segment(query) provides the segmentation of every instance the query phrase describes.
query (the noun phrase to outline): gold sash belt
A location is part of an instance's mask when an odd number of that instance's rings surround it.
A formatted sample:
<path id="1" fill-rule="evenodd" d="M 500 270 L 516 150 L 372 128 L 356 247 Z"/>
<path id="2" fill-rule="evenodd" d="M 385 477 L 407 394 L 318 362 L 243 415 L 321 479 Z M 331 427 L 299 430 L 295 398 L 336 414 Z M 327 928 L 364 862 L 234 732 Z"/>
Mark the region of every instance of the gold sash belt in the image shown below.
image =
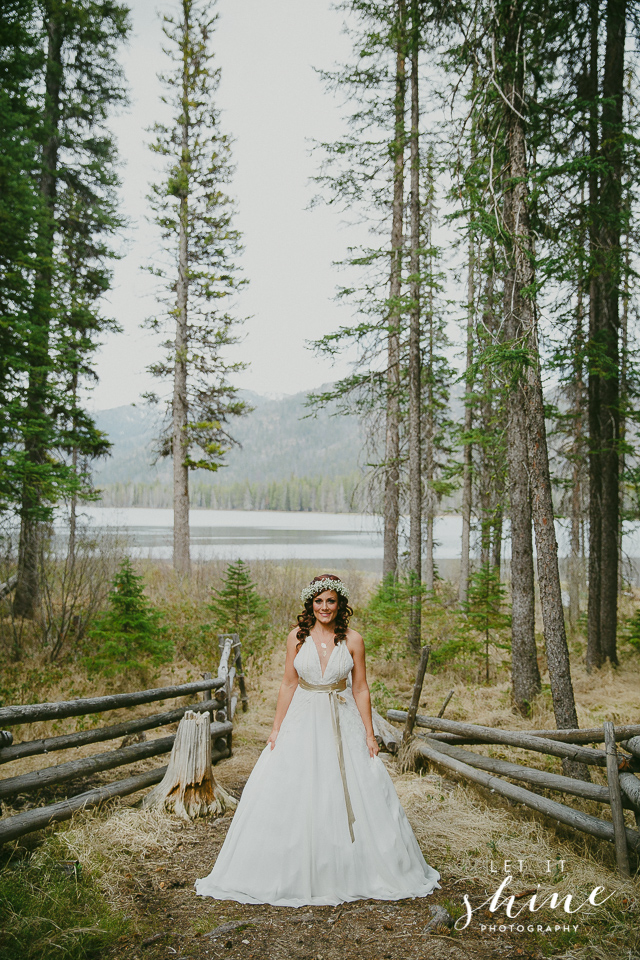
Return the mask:
<path id="1" fill-rule="evenodd" d="M 329 693 L 332 722 L 344 794 L 348 820 L 349 831 L 352 844 L 355 840 L 353 826 L 355 819 L 348 789 L 338 707 L 337 701 L 346 702 L 344 698 L 339 696 L 338 691 L 344 691 L 347 686 L 346 678 L 333 683 L 323 684 L 311 684 L 299 677 L 299 686 L 306 690 Z"/>

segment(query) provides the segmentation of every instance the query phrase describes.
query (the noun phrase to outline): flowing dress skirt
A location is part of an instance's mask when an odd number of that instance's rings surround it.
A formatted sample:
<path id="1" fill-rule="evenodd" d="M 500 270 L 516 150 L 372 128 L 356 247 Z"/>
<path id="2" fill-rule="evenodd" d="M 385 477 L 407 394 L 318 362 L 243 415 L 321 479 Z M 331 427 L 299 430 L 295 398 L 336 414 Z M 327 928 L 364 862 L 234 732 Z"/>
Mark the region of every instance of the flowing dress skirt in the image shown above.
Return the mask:
<path id="1" fill-rule="evenodd" d="M 196 881 L 196 894 L 248 903 L 267 903 L 284 906 L 327 905 L 367 898 L 389 900 L 428 895 L 438 886 L 439 874 L 426 864 L 382 759 L 369 757 L 364 726 L 349 687 L 341 694 L 340 723 L 348 788 L 355 817 L 353 844 L 350 838 L 343 785 L 327 693 L 297 688 L 273 750 L 268 745 L 260 756 L 245 787 L 221 851 L 210 876 Z M 307 640 L 294 661 L 300 676 L 312 683 L 328 683 L 347 675 L 353 663 L 345 643 L 335 647 L 323 678 L 313 640 Z"/>

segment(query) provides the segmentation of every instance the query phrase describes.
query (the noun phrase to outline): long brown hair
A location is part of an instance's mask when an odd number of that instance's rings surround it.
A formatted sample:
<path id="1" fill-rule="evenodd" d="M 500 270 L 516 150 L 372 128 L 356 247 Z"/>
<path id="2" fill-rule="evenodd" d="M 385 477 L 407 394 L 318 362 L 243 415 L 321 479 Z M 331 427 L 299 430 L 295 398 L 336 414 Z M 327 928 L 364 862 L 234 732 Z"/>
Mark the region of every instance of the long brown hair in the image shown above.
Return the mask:
<path id="1" fill-rule="evenodd" d="M 298 641 L 296 649 L 298 651 L 316 623 L 316 619 L 313 610 L 313 602 L 318 593 L 330 588 L 323 587 L 305 602 L 303 612 L 297 616 L 298 628 L 296 636 Z M 353 610 L 348 604 L 347 598 L 337 591 L 338 607 L 334 623 L 334 643 L 337 644 L 346 639 L 350 619 L 353 614 Z M 332 574 L 322 574 L 311 579 L 311 584 L 329 579 L 341 582 L 339 577 Z"/>

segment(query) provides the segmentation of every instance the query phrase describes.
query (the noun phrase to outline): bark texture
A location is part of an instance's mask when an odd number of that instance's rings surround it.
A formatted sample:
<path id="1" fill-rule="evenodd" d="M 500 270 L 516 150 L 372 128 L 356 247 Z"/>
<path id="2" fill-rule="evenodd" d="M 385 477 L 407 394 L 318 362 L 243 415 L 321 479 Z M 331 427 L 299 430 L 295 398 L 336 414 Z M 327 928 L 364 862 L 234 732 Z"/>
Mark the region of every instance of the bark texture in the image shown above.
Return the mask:
<path id="1" fill-rule="evenodd" d="M 473 408 L 472 401 L 473 387 L 471 370 L 473 362 L 475 296 L 475 248 L 473 236 L 470 234 L 468 259 L 467 299 L 466 362 L 464 431 L 466 439 L 463 449 L 462 515 L 461 564 L 460 569 L 459 602 L 462 607 L 467 601 L 470 571 L 470 542 L 473 474 L 472 476 L 473 448 L 469 440 L 473 425 Z"/>
<path id="2" fill-rule="evenodd" d="M 400 421 L 400 342 L 403 227 L 405 110 L 406 81 L 405 66 L 405 20 L 406 14 L 404 0 L 397 0 L 397 39 L 396 72 L 393 191 L 390 285 L 389 292 L 389 326 L 387 356 L 387 390 L 386 413 L 383 576 L 396 576 L 398 564 Z"/>
<path id="3" fill-rule="evenodd" d="M 415 591 L 411 599 L 409 634 L 408 640 L 410 649 L 417 654 L 421 645 L 422 519 L 421 432 L 421 347 L 420 340 L 421 328 L 420 249 L 420 207 L 419 100 L 418 60 L 419 38 L 418 1 L 411 0 L 411 127 L 410 149 L 411 161 L 411 192 L 410 211 L 411 233 L 410 272 L 410 289 L 409 386 L 409 499 L 410 503 L 409 560 L 410 573 Z"/>
<path id="4" fill-rule="evenodd" d="M 59 149 L 60 103 L 62 72 L 61 56 L 63 37 L 62 27 L 58 13 L 45 4 L 44 25 L 47 36 L 47 48 L 45 68 L 45 90 L 43 124 L 44 134 L 40 187 L 44 209 L 38 240 L 40 266 L 36 277 L 31 338 L 29 349 L 29 379 L 26 402 L 32 421 L 32 429 L 25 438 L 25 473 L 20 511 L 21 518 L 18 553 L 17 581 L 13 604 L 14 616 L 32 618 L 40 602 L 39 564 L 41 524 L 37 515 L 41 502 L 39 469 L 46 461 L 48 453 L 42 431 L 46 416 L 46 392 L 50 365 L 49 350 L 53 273 L 52 269 L 55 229 L 55 214 Z"/>
<path id="5" fill-rule="evenodd" d="M 524 388 L 521 378 L 514 376 L 507 392 L 507 455 L 511 534 L 512 665 L 512 690 L 515 703 L 521 712 L 528 713 L 532 699 L 540 692 L 541 685 L 535 640 L 535 615 L 534 574 L 527 425 Z M 505 332 L 509 342 L 515 345 L 521 342 L 523 334 L 518 280 L 515 260 L 511 259 L 505 279 L 504 298 Z M 512 211 L 512 196 L 505 197 L 505 220 L 511 230 L 514 223 Z"/>
<path id="6" fill-rule="evenodd" d="M 175 319 L 176 323 L 174 373 L 172 409 L 173 506 L 174 510 L 173 547 L 173 566 L 180 574 L 187 575 L 190 569 L 189 491 L 188 444 L 187 430 L 188 424 L 187 373 L 188 315 L 189 281 L 188 216 L 189 123 L 188 102 L 188 81 L 185 64 L 183 79 L 182 148 L 181 164 L 184 182 L 181 190 L 179 216 L 179 256 Z"/>
<path id="7" fill-rule="evenodd" d="M 606 40 L 602 95 L 602 141 L 601 150 L 604 162 L 600 196 L 601 212 L 601 239 L 604 270 L 602 287 L 601 342 L 606 365 L 600 386 L 601 392 L 600 402 L 602 487 L 601 507 L 602 511 L 600 635 L 602 655 L 614 664 L 618 662 L 616 641 L 617 625 L 619 508 L 619 303 L 621 279 L 622 145 L 624 82 L 624 56 L 627 0 L 608 0 L 606 11 Z"/>
<path id="8" fill-rule="evenodd" d="M 519 328 L 526 353 L 522 380 L 529 468 L 531 479 L 531 506 L 536 538 L 538 578 L 547 657 L 556 725 L 560 728 L 578 727 L 578 723 L 571 679 L 559 574 L 541 378 L 540 373 L 536 310 L 532 291 L 534 278 L 534 251 L 529 219 L 529 206 L 525 130 L 519 111 L 512 109 L 507 112 L 509 199 L 509 229 L 511 236 L 510 266 L 513 279 L 510 310 Z M 514 105 L 523 103 L 522 80 L 516 77 L 511 90 L 511 101 Z M 567 761 L 565 772 L 586 776 L 586 771 Z"/>

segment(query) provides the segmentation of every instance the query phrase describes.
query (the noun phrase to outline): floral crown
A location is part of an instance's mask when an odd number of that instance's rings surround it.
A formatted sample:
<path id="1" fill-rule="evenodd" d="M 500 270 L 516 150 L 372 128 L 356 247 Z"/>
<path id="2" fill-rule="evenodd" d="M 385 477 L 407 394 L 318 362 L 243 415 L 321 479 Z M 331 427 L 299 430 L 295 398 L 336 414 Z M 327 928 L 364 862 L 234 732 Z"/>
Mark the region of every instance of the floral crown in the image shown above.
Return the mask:
<path id="1" fill-rule="evenodd" d="M 302 590 L 300 597 L 303 604 L 318 594 L 330 589 L 335 591 L 345 597 L 347 601 L 349 598 L 349 592 L 347 587 L 341 580 L 330 578 L 314 581 Z"/>

